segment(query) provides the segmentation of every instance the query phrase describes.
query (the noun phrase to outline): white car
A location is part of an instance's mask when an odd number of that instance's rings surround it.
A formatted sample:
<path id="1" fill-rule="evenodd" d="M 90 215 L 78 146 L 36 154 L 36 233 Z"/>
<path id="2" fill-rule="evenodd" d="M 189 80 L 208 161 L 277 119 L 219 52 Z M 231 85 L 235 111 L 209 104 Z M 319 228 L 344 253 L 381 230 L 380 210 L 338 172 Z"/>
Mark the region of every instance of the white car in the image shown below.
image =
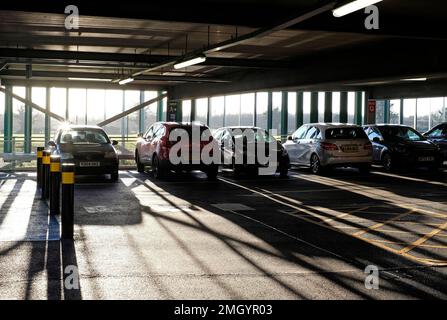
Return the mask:
<path id="1" fill-rule="evenodd" d="M 283 145 L 288 152 L 291 165 L 310 167 L 314 174 L 319 174 L 327 168 L 336 167 L 356 167 L 362 172 L 366 173 L 370 171 L 372 160 L 372 145 L 362 127 L 351 124 L 329 123 L 317 123 L 313 124 L 305 124 L 293 133 Z"/>

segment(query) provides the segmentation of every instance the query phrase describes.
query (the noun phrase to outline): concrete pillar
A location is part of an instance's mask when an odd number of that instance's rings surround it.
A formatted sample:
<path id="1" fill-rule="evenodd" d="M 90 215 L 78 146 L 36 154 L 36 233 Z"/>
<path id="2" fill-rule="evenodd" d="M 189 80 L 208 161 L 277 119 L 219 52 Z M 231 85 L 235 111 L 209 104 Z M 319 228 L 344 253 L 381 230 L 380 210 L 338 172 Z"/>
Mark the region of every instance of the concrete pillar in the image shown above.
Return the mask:
<path id="1" fill-rule="evenodd" d="M 190 120 L 191 122 L 195 121 L 196 117 L 196 101 L 195 99 L 191 99 L 191 107 Z M 224 112 L 224 116 L 225 118 L 225 114 Z"/>
<path id="2" fill-rule="evenodd" d="M 32 108 L 28 103 L 26 104 L 25 105 L 25 109 L 24 130 L 24 153 L 31 153 L 31 149 L 32 129 Z M 25 99 L 29 101 L 31 101 L 31 88 L 30 86 L 26 86 Z"/>
<path id="3" fill-rule="evenodd" d="M 4 124 L 4 153 L 11 153 L 12 151 L 12 145 L 13 119 L 12 100 L 12 96 L 7 93 L 5 93 L 5 103 Z M 12 91 L 12 86 L 5 86 L 6 90 L 11 91 Z"/>
<path id="4" fill-rule="evenodd" d="M 300 92 L 296 92 L 296 97 L 297 101 L 296 102 L 296 126 L 297 130 L 300 126 L 302 126 L 304 121 L 303 110 L 303 97 L 304 95 L 302 91 L 298 91 Z"/>
<path id="5" fill-rule="evenodd" d="M 386 124 L 390 122 L 390 100 L 386 99 L 388 100 L 384 100 L 384 123 L 386 123 Z"/>
<path id="6" fill-rule="evenodd" d="M 139 113 L 139 127 L 138 132 L 141 133 L 145 132 L 145 108 L 143 108 L 138 111 Z M 145 99 L 145 95 L 143 90 L 140 90 L 140 103 L 144 103 Z"/>
<path id="7" fill-rule="evenodd" d="M 318 123 L 318 92 L 312 92 L 311 95 L 311 102 L 310 119 L 310 123 Z"/>
<path id="8" fill-rule="evenodd" d="M 348 92 L 341 92 L 340 95 L 340 122 L 343 123 L 347 123 L 348 121 Z"/>
<path id="9" fill-rule="evenodd" d="M 400 99 L 400 110 L 399 119 L 399 123 L 402 124 L 404 123 L 404 99 Z"/>
<path id="10" fill-rule="evenodd" d="M 51 127 L 51 121 L 49 116 L 46 112 L 45 115 L 45 146 L 50 139 Z M 45 106 L 47 111 L 50 111 L 51 91 L 52 90 L 48 87 L 46 87 L 46 104 Z"/>
<path id="11" fill-rule="evenodd" d="M 332 110 L 332 92 L 325 92 L 325 102 L 324 117 L 324 121 L 328 123 L 332 122 L 333 117 Z"/>
<path id="12" fill-rule="evenodd" d="M 267 130 L 271 130 L 273 126 L 273 111 L 272 107 L 273 101 L 273 97 L 272 92 L 268 92 L 268 97 L 267 114 Z"/>
<path id="13" fill-rule="evenodd" d="M 282 91 L 281 110 L 281 132 L 282 140 L 286 141 L 285 140 L 288 133 L 288 92 L 286 91 Z"/>
<path id="14" fill-rule="evenodd" d="M 355 92 L 355 105 L 354 118 L 355 124 L 360 125 L 362 125 L 362 92 Z"/>
<path id="15" fill-rule="evenodd" d="M 157 102 L 157 121 L 164 121 L 165 117 L 163 114 L 163 99 L 162 99 Z M 157 92 L 158 96 L 162 94 L 162 92 L 160 91 Z"/>

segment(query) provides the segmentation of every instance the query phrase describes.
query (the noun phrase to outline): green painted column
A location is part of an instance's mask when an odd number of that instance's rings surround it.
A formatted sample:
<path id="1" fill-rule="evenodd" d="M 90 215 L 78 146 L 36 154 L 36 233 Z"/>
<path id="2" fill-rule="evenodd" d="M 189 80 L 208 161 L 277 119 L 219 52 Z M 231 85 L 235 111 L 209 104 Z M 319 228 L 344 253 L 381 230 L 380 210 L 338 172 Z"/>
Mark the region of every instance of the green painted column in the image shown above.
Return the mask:
<path id="1" fill-rule="evenodd" d="M 207 99 L 207 126 L 209 126 L 210 122 L 210 101 L 211 103 L 209 96 Z"/>
<path id="2" fill-rule="evenodd" d="M 191 122 L 195 121 L 196 117 L 196 101 L 195 99 L 191 99 L 191 107 L 190 122 Z"/>
<path id="3" fill-rule="evenodd" d="M 390 121 L 390 100 L 385 100 L 384 103 L 384 123 L 388 124 Z"/>
<path id="4" fill-rule="evenodd" d="M 128 120 L 128 116 L 126 116 L 121 118 L 121 138 L 122 146 L 125 146 L 125 138 L 127 134 L 128 130 L 127 131 Z M 122 103 L 122 112 L 126 111 L 125 110 L 126 99 L 125 98 L 125 90 L 123 90 Z"/>
<path id="5" fill-rule="evenodd" d="M 288 92 L 286 91 L 282 91 L 281 110 L 281 131 L 282 141 L 285 141 L 286 137 L 288 133 Z"/>
<path id="6" fill-rule="evenodd" d="M 343 123 L 347 123 L 348 121 L 348 92 L 341 92 L 340 95 L 340 122 Z"/>
<path id="7" fill-rule="evenodd" d="M 257 92 L 255 92 L 254 95 L 254 109 L 253 120 L 253 124 L 256 128 L 257 124 Z"/>
<path id="8" fill-rule="evenodd" d="M 332 122 L 333 117 L 332 110 L 332 92 L 325 92 L 325 100 L 324 117 L 324 121 L 328 123 Z"/>
<path id="9" fill-rule="evenodd" d="M 399 123 L 402 124 L 404 123 L 404 99 L 400 99 L 400 110 L 399 119 Z"/>
<path id="10" fill-rule="evenodd" d="M 5 94 L 5 102 L 4 123 L 4 153 L 11 153 L 12 151 L 12 143 L 13 121 L 12 99 L 12 96 L 6 93 Z M 6 90 L 8 90 L 12 91 L 12 87 L 10 86 L 6 86 Z"/>
<path id="11" fill-rule="evenodd" d="M 31 153 L 32 143 L 31 144 L 32 134 L 32 107 L 27 103 L 25 105 L 24 133 L 24 153 Z M 32 87 L 28 86 L 24 89 L 26 89 L 25 98 L 26 100 L 31 101 L 31 88 Z"/>
<path id="12" fill-rule="evenodd" d="M 354 118 L 355 124 L 360 125 L 362 125 L 362 92 L 355 92 L 355 103 Z"/>
<path id="13" fill-rule="evenodd" d="M 297 129 L 302 126 L 304 122 L 303 107 L 303 99 L 304 95 L 303 92 L 296 92 L 296 100 L 297 98 L 296 105 L 296 127 Z"/>
<path id="14" fill-rule="evenodd" d="M 162 99 L 157 102 L 157 121 L 164 121 L 163 118 L 164 118 L 163 111 L 163 99 Z M 160 91 L 157 92 L 158 96 L 159 96 L 163 93 Z"/>
<path id="15" fill-rule="evenodd" d="M 272 129 L 273 125 L 273 111 L 272 107 L 273 101 L 273 97 L 272 92 L 268 92 L 268 96 L 267 115 L 267 130 L 269 131 Z"/>
<path id="16" fill-rule="evenodd" d="M 311 95 L 311 102 L 310 119 L 310 123 L 318 123 L 318 92 L 312 92 Z"/>
<path id="17" fill-rule="evenodd" d="M 141 133 L 145 132 L 145 108 L 139 110 L 139 128 L 138 132 Z M 140 103 L 144 103 L 145 99 L 145 95 L 143 90 L 140 90 Z"/>
<path id="18" fill-rule="evenodd" d="M 51 124 L 49 115 L 46 112 L 45 114 L 45 145 L 47 145 L 47 142 L 50 140 Z M 47 111 L 50 111 L 51 92 L 50 88 L 48 86 L 46 89 L 46 104 L 45 106 Z"/>

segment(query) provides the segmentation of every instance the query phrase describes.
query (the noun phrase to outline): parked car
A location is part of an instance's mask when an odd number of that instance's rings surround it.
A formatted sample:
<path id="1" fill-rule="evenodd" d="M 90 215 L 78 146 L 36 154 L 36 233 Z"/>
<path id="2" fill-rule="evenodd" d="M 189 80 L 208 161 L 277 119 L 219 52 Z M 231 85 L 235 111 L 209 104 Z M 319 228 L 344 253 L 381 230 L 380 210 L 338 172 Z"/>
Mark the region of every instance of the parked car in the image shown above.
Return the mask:
<path id="1" fill-rule="evenodd" d="M 373 144 L 373 160 L 375 163 L 382 164 L 386 171 L 390 171 L 398 168 L 427 167 L 435 170 L 440 167 L 441 159 L 441 155 L 439 149 L 434 143 L 429 141 L 417 131 L 410 127 L 402 125 L 379 124 L 381 125 L 370 125 L 363 127 L 366 133 Z"/>
<path id="2" fill-rule="evenodd" d="M 265 130 L 257 127 L 245 126 L 247 127 L 238 126 L 224 127 L 215 131 L 214 136 L 219 146 L 222 156 L 221 160 L 222 166 L 233 169 L 235 176 L 243 172 L 255 175 L 259 174 L 259 168 L 270 166 L 259 158 L 257 152 L 257 144 L 261 142 L 265 142 L 265 151 L 266 161 L 269 156 L 269 143 L 274 142 L 275 147 L 272 151 L 277 154 L 274 165 L 281 176 L 287 176 L 290 165 L 289 158 L 287 152 L 281 144 Z M 240 145 L 243 148 L 238 147 L 237 139 L 242 139 Z"/>
<path id="3" fill-rule="evenodd" d="M 52 154 L 60 154 L 62 162 L 74 161 L 75 167 L 75 174 L 80 175 L 95 175 L 110 174 L 112 181 L 118 181 L 118 171 L 119 163 L 117 153 L 113 145 L 118 145 L 117 141 L 111 141 L 103 129 L 97 126 L 65 125 L 58 129 L 53 140 L 49 141 L 48 145 L 50 146 Z"/>
<path id="4" fill-rule="evenodd" d="M 319 123 L 315 124 L 305 124 L 295 131 L 288 139 L 284 146 L 288 153 L 292 165 L 310 167 L 314 174 L 319 174 L 326 169 L 336 167 L 356 167 L 362 172 L 369 172 L 372 160 L 372 145 L 362 128 L 356 125 L 333 123 Z"/>
<path id="5" fill-rule="evenodd" d="M 170 122 L 157 122 L 150 127 L 138 140 L 136 144 L 135 155 L 135 159 L 137 166 L 138 172 L 143 172 L 146 166 L 151 166 L 153 176 L 160 179 L 166 176 L 173 170 L 178 172 L 183 170 L 187 171 L 198 170 L 205 172 L 209 179 L 215 179 L 218 172 L 218 165 L 214 163 L 208 164 L 202 161 L 201 154 L 204 147 L 211 143 L 216 143 L 209 131 L 209 141 L 193 141 L 192 134 L 194 125 L 200 130 L 200 134 L 209 129 L 208 126 L 188 123 Z M 188 142 L 182 146 L 187 150 L 189 160 L 186 162 L 176 163 L 170 159 L 170 151 L 173 146 L 181 141 L 170 141 L 169 136 L 175 130 L 188 134 L 189 138 Z"/>
<path id="6" fill-rule="evenodd" d="M 447 122 L 446 122 L 436 126 L 427 132 L 423 134 L 428 140 L 433 142 L 434 143 L 439 147 L 443 157 L 443 162 L 447 162 Z"/>

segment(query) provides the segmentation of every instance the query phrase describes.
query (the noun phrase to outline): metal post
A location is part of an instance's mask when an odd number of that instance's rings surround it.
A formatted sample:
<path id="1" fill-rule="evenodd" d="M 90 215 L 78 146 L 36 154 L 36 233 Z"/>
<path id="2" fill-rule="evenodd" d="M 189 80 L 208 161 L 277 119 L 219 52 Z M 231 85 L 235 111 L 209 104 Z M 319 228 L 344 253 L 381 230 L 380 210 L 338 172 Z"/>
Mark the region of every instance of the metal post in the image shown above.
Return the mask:
<path id="1" fill-rule="evenodd" d="M 176 106 L 177 104 L 176 113 L 176 121 L 181 122 L 183 121 L 183 105 L 181 101 L 179 100 L 177 100 Z"/>
<path id="2" fill-rule="evenodd" d="M 25 104 L 25 109 L 24 130 L 24 153 L 31 153 L 31 147 L 32 127 L 32 109 L 30 105 L 29 104 Z M 26 88 L 25 99 L 30 101 L 31 99 L 31 88 L 32 87 L 28 86 Z"/>
<path id="3" fill-rule="evenodd" d="M 42 188 L 42 162 L 44 147 L 37 147 L 37 184 L 38 188 Z"/>
<path id="4" fill-rule="evenodd" d="M 139 127 L 138 131 L 139 133 L 143 133 L 145 130 L 145 113 L 144 109 L 140 109 L 139 112 Z M 144 91 L 142 90 L 140 90 L 140 103 L 144 103 L 145 99 L 144 95 Z"/>
<path id="5" fill-rule="evenodd" d="M 72 240 L 74 232 L 74 186 L 75 178 L 74 171 L 75 167 L 73 163 L 65 163 L 61 165 L 62 199 L 62 205 L 61 218 L 62 232 L 61 236 L 63 240 L 64 239 Z"/>
<path id="6" fill-rule="evenodd" d="M 284 142 L 287 137 L 288 131 L 288 94 L 287 90 L 282 92 L 281 109 L 281 140 Z"/>
<path id="7" fill-rule="evenodd" d="M 310 123 L 318 123 L 318 100 L 319 102 L 318 92 L 312 92 L 311 95 L 311 102 L 310 119 Z"/>
<path id="8" fill-rule="evenodd" d="M 348 92 L 341 92 L 340 95 L 340 122 L 343 123 L 347 123 L 348 121 Z"/>
<path id="9" fill-rule="evenodd" d="M 270 90 L 268 93 L 268 97 L 267 114 L 267 130 L 269 131 L 272 129 L 273 125 L 273 108 L 272 110 L 273 98 L 272 93 Z"/>
<path id="10" fill-rule="evenodd" d="M 4 124 L 4 153 L 11 153 L 12 151 L 12 141 L 13 123 L 12 96 L 6 92 L 5 93 L 5 103 Z M 12 90 L 11 86 L 6 86 L 6 90 L 10 91 Z"/>
<path id="11" fill-rule="evenodd" d="M 333 117 L 332 106 L 332 92 L 325 92 L 325 100 L 324 117 L 324 121 L 328 123 L 332 122 Z"/>
<path id="12" fill-rule="evenodd" d="M 255 92 L 254 95 L 254 107 L 253 120 L 253 124 L 255 128 L 257 125 L 257 92 Z"/>
<path id="13" fill-rule="evenodd" d="M 390 122 L 390 99 L 389 101 L 388 99 L 384 101 L 384 123 L 387 124 Z"/>
<path id="14" fill-rule="evenodd" d="M 195 99 L 191 99 L 191 107 L 190 118 L 190 122 L 194 122 L 196 117 L 196 101 Z"/>
<path id="15" fill-rule="evenodd" d="M 157 121 L 163 121 L 163 99 L 162 99 L 157 102 Z M 158 93 L 158 96 L 162 95 L 162 93 L 160 90 Z"/>
<path id="16" fill-rule="evenodd" d="M 207 101 L 207 126 L 211 125 L 210 124 L 210 99 L 208 96 Z"/>
<path id="17" fill-rule="evenodd" d="M 355 92 L 355 110 L 354 114 L 355 124 L 360 125 L 362 125 L 362 92 Z"/>
<path id="18" fill-rule="evenodd" d="M 50 215 L 60 215 L 60 179 L 61 161 L 61 157 L 58 155 L 52 155 L 50 158 L 50 211 Z"/>
<path id="19" fill-rule="evenodd" d="M 50 139 L 51 126 L 50 117 L 47 112 L 46 114 L 45 112 L 45 144 L 47 144 Z M 46 89 L 46 110 L 49 111 L 50 111 L 51 89 L 48 86 Z"/>
<path id="20" fill-rule="evenodd" d="M 49 187 L 50 183 L 49 183 L 50 163 L 50 154 L 51 154 L 49 150 L 44 150 L 43 152 L 42 165 L 42 184 L 41 195 L 41 199 L 44 200 L 48 199 L 49 195 Z"/>
<path id="21" fill-rule="evenodd" d="M 296 105 L 296 129 L 297 129 L 302 126 L 304 121 L 303 110 L 303 99 L 304 95 L 303 92 L 299 91 L 300 92 L 296 92 L 296 100 L 297 98 Z"/>

